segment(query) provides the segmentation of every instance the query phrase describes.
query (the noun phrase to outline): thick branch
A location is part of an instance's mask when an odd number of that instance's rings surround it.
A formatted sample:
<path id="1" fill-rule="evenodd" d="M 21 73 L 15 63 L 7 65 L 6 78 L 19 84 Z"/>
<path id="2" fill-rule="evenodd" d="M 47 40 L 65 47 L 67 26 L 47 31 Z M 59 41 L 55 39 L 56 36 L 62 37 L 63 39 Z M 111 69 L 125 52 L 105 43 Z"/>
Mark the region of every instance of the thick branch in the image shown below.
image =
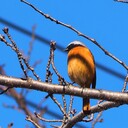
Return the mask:
<path id="1" fill-rule="evenodd" d="M 62 94 L 73 95 L 81 97 L 87 97 L 95 99 L 101 99 L 110 101 L 119 102 L 125 104 L 127 104 L 128 102 L 128 95 L 127 93 L 115 92 L 107 91 L 103 90 L 89 89 L 87 88 L 83 89 L 78 87 L 72 86 L 63 86 L 55 84 L 50 84 L 46 83 L 33 80 L 32 79 L 24 80 L 16 78 L 4 76 L 0 76 L 0 85 L 1 85 L 5 86 L 10 87 L 27 88 L 41 91 L 57 94 Z"/>
<path id="2" fill-rule="evenodd" d="M 103 110 L 107 110 L 107 109 L 120 106 L 122 104 L 113 102 L 106 101 L 106 102 L 96 105 L 92 107 L 91 108 L 91 112 L 89 113 L 94 113 L 99 112 Z M 69 122 L 63 127 L 66 128 L 72 128 L 76 123 L 81 121 L 85 116 L 88 116 L 84 114 L 82 110 L 81 112 L 80 112 L 72 118 L 71 117 L 71 121 L 70 119 Z"/>

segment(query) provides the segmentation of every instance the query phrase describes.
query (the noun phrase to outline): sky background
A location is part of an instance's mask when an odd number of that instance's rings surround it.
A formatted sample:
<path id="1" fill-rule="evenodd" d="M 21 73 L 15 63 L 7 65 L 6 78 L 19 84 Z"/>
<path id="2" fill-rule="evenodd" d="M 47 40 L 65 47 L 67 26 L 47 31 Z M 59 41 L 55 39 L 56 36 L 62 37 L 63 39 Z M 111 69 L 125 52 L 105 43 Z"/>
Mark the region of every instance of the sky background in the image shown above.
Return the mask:
<path id="1" fill-rule="evenodd" d="M 128 46 L 128 4 L 121 3 L 110 0 L 80 0 L 82 1 L 74 0 L 76 1 L 70 0 L 61 1 L 53 0 L 55 1 L 47 0 L 29 0 L 31 3 L 43 12 L 50 15 L 58 20 L 71 25 L 81 32 L 90 37 L 96 39 L 98 43 L 111 53 L 127 64 L 128 64 L 127 52 Z M 96 63 L 100 64 L 119 73 L 120 74 L 125 77 L 126 71 L 122 66 L 111 58 L 105 55 L 96 45 L 84 38 L 79 36 L 74 32 L 47 19 L 42 16 L 30 7 L 19 0 L 1 0 L 0 15 L 0 34 L 3 34 L 2 30 L 5 26 L 9 27 L 9 31 L 14 40 L 19 48 L 26 56 L 29 48 L 29 43 L 31 40 L 31 36 L 16 30 L 8 25 L 3 23 L 2 21 L 5 20 L 31 32 L 32 32 L 32 27 L 36 25 L 35 34 L 36 34 L 48 40 L 54 40 L 60 47 L 65 48 L 71 41 L 78 40 L 83 41 L 87 47 L 91 50 L 94 56 Z M 15 101 L 4 95 L 1 95 L 0 98 L 0 116 L 0 127 L 6 127 L 10 122 L 14 122 L 13 128 L 24 127 L 30 123 L 25 120 L 25 115 L 21 112 L 3 107 L 3 104 L 12 105 L 16 105 Z M 124 127 L 124 128 L 128 125 L 127 118 L 128 108 L 126 104 L 122 106 L 117 108 L 113 108 L 103 112 L 102 117 L 104 121 L 96 124 L 95 128 L 111 128 L 118 127 L 116 128 Z M 4 44 L 0 42 L 0 65 L 5 64 L 4 68 L 8 76 L 21 77 L 23 73 L 19 65 L 16 54 L 8 47 Z M 49 44 L 39 40 L 36 38 L 34 42 L 33 52 L 32 52 L 30 64 L 33 65 L 35 61 L 42 59 L 42 61 L 36 68 L 35 70 L 42 80 L 43 81 L 45 80 L 46 66 L 48 61 L 49 53 Z M 121 91 L 122 87 L 123 87 L 124 79 L 120 78 L 97 67 L 97 83 L 96 88 L 101 89 L 115 91 Z M 71 82 L 68 76 L 67 71 L 67 54 L 58 48 L 55 52 L 55 65 L 59 72 L 67 81 Z M 30 91 L 27 97 L 28 100 L 31 100 L 35 103 L 39 103 L 41 100 L 47 93 L 35 91 Z M 57 108 L 49 98 L 42 106 L 44 107 L 48 107 L 48 110 L 56 113 L 61 114 Z M 81 98 L 75 97 L 74 104 L 73 108 L 76 108 L 78 112 L 81 110 L 82 102 Z M 91 123 L 80 123 L 83 127 L 86 126 L 90 128 Z M 53 83 L 58 83 L 57 78 L 54 73 L 53 78 Z M 92 100 L 92 105 L 94 105 L 98 102 L 96 100 Z M 46 112 L 45 117 L 53 119 Z M 61 103 L 61 99 L 58 95 L 57 97 Z M 33 112 L 36 110 L 32 107 L 31 110 Z M 45 125 L 49 128 L 51 126 Z"/>

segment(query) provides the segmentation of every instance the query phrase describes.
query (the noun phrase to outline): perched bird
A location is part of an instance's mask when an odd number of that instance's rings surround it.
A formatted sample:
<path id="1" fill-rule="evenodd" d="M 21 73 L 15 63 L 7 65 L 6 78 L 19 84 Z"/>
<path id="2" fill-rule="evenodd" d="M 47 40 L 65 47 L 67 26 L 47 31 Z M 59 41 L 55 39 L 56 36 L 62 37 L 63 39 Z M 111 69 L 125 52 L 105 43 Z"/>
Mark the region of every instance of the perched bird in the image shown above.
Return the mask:
<path id="1" fill-rule="evenodd" d="M 95 88 L 96 84 L 96 74 L 95 63 L 94 58 L 91 52 L 82 42 L 78 41 L 74 41 L 70 43 L 65 50 L 66 51 L 68 52 L 68 57 L 67 61 L 68 69 L 68 74 L 71 80 L 79 85 L 80 87 L 85 88 L 90 88 L 91 83 L 92 84 L 92 88 Z M 90 103 L 89 98 L 83 98 L 83 112 L 85 113 L 90 111 Z"/>

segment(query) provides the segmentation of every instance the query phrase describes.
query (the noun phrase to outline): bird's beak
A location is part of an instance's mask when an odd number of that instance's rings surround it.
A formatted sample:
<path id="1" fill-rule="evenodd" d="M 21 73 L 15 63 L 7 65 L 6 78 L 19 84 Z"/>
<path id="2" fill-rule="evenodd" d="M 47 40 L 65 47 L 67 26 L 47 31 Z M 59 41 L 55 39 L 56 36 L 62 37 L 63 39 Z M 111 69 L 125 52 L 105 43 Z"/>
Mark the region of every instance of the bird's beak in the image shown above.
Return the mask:
<path id="1" fill-rule="evenodd" d="M 62 51 L 66 52 L 68 51 L 68 48 L 67 48 Z"/>

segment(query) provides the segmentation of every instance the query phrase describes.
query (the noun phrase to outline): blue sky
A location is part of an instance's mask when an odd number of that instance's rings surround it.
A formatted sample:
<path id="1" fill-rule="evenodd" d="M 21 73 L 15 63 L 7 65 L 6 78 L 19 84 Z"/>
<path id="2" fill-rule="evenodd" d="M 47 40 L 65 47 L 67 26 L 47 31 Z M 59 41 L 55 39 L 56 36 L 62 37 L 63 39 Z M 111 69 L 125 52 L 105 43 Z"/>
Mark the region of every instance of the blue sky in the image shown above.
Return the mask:
<path id="1" fill-rule="evenodd" d="M 127 27 L 128 21 L 128 4 L 119 3 L 112 0 L 78 1 L 69 0 L 62 1 L 38 0 L 34 1 L 32 0 L 28 0 L 30 2 L 45 13 L 50 15 L 58 20 L 71 25 L 83 33 L 97 40 L 97 42 L 110 52 L 121 60 L 128 64 L 127 52 L 128 40 L 127 36 L 128 26 Z M 43 17 L 30 7 L 19 1 L 21 0 L 1 0 L 0 18 L 4 19 L 29 31 L 32 31 L 32 28 L 35 24 L 36 28 L 35 33 L 47 39 L 56 41 L 56 43 L 64 48 L 68 45 L 68 43 L 74 40 L 79 40 L 85 43 L 93 53 L 96 62 L 121 74 L 125 76 L 126 75 L 126 71 L 122 66 L 112 59 L 104 54 L 98 47 L 91 42 L 77 35 L 77 34 L 65 27 L 58 25 Z M 0 107 L 1 110 L 0 115 L 0 126 L 5 128 L 9 122 L 14 122 L 14 127 L 12 128 L 17 128 L 19 125 L 23 127 L 29 123 L 24 120 L 25 117 L 23 113 L 15 110 L 4 108 L 2 104 L 5 103 L 9 105 L 15 105 L 14 101 L 2 94 L 0 97 L 1 102 Z M 127 118 L 127 111 L 128 113 L 127 104 L 118 108 L 111 109 L 104 112 L 102 117 L 104 120 L 103 122 L 96 125 L 96 128 L 102 127 L 107 128 L 118 127 L 116 128 L 124 127 L 128 125 Z M 35 39 L 33 51 L 31 57 L 30 63 L 32 66 L 34 62 L 40 59 L 42 60 L 42 63 L 37 66 L 35 70 L 39 75 L 43 82 L 45 79 L 46 67 L 49 55 L 49 45 L 45 44 L 37 39 Z M 5 64 L 5 68 L 7 75 L 17 77 L 21 77 L 22 73 L 15 53 L 8 47 L 4 44 L 0 43 L 0 50 L 1 51 L 0 58 L 0 64 Z M 102 89 L 114 91 L 121 91 L 124 81 L 116 76 L 97 68 L 97 89 Z M 21 51 L 26 55 L 29 48 L 29 42 L 31 41 L 31 37 L 14 29 L 10 27 L 9 29 L 10 33 Z M 67 72 L 67 58 L 66 54 L 58 49 L 56 49 L 55 54 L 55 63 L 56 67 L 61 75 L 68 81 L 70 81 Z M 35 91 L 31 91 L 27 98 L 27 99 L 31 100 L 31 98 L 35 103 L 39 103 L 42 98 L 47 94 Z M 81 111 L 81 98 L 76 98 L 75 96 L 74 107 Z M 10 26 L 3 24 L 0 19 L 0 34 L 3 33 L 2 30 L 5 26 Z M 49 107 L 52 101 L 49 99 L 42 105 Z M 55 75 L 53 75 L 53 83 L 57 83 L 57 79 Z M 86 124 L 82 123 L 82 125 L 91 126 L 90 122 Z M 49 110 L 55 111 L 55 107 L 49 108 Z M 97 100 L 92 102 L 93 105 L 97 103 Z M 48 118 L 53 118 L 46 114 L 45 116 Z M 33 95 L 36 99 L 32 99 Z M 30 109 L 34 112 L 34 108 Z M 60 113 L 57 110 L 56 113 Z"/>

